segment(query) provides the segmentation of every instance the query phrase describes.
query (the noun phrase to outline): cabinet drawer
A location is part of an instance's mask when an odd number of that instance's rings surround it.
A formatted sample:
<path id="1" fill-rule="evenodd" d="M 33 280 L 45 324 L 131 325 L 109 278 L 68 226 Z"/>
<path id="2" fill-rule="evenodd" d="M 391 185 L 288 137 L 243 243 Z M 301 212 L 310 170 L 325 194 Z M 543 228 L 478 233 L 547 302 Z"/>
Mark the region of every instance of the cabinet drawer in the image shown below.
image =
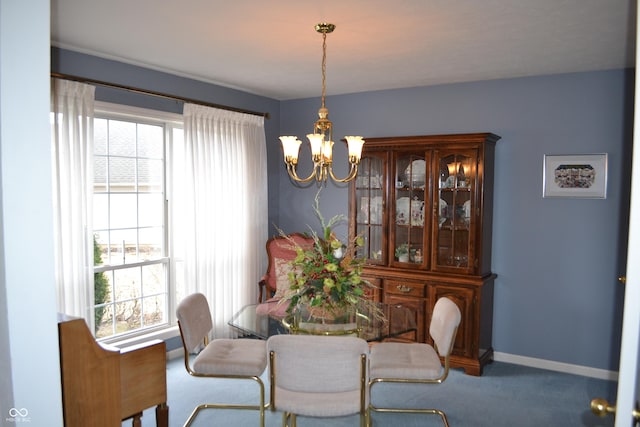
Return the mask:
<path id="1" fill-rule="evenodd" d="M 384 285 L 384 289 L 385 293 L 389 294 L 409 296 L 420 297 L 425 297 L 427 287 L 425 283 L 416 282 L 401 280 L 387 280 Z"/>

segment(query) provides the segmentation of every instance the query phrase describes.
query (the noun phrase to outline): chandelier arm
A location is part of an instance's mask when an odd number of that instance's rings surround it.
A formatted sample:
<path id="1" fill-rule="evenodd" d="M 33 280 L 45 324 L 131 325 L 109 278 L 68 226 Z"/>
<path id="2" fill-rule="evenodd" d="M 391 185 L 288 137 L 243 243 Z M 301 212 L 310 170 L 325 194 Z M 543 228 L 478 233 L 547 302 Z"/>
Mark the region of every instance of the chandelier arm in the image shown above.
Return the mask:
<path id="1" fill-rule="evenodd" d="M 336 177 L 333 172 L 332 168 L 330 166 L 328 169 L 329 174 L 332 180 L 336 182 L 343 183 L 351 181 L 357 174 L 358 169 L 358 165 L 355 163 L 351 163 L 349 174 L 344 178 L 341 179 Z"/>
<path id="2" fill-rule="evenodd" d="M 316 177 L 319 164 L 315 162 L 311 174 L 306 178 L 300 178 L 297 174 L 296 165 L 289 163 L 287 165 L 287 170 L 288 174 L 294 181 L 302 183 L 307 183 L 311 181 Z"/>

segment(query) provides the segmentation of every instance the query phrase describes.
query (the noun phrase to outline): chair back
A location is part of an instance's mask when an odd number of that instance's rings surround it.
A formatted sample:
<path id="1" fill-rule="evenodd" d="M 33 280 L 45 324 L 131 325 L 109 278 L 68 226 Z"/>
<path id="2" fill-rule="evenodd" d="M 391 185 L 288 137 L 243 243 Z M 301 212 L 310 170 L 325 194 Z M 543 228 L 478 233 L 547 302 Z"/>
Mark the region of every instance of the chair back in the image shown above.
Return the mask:
<path id="1" fill-rule="evenodd" d="M 441 357 L 447 357 L 451 352 L 457 329 L 461 320 L 461 313 L 457 305 L 448 298 L 441 296 L 435 304 L 429 329 L 430 335 L 433 339 L 438 352 Z"/>
<path id="2" fill-rule="evenodd" d="M 268 259 L 268 267 L 265 276 L 265 281 L 267 285 L 272 292 L 276 292 L 280 289 L 289 289 L 288 273 L 291 269 L 289 262 L 293 260 L 296 256 L 295 246 L 297 245 L 303 248 L 310 248 L 314 242 L 313 238 L 304 235 L 300 233 L 292 233 L 285 236 L 278 236 L 269 239 L 266 244 L 266 248 Z"/>
<path id="3" fill-rule="evenodd" d="M 284 334 L 270 337 L 267 342 L 267 353 L 274 352 L 277 359 L 277 366 L 275 370 L 277 387 L 300 392 L 339 392 L 352 390 L 360 388 L 360 372 L 359 367 L 362 354 L 367 355 L 369 351 L 368 343 L 361 338 L 311 335 L 290 335 Z"/>
<path id="4" fill-rule="evenodd" d="M 177 308 L 176 313 L 185 350 L 185 354 L 196 352 L 199 347 L 208 339 L 208 335 L 213 326 L 209 305 L 205 296 L 201 293 L 195 293 L 188 296 L 181 301 Z"/>

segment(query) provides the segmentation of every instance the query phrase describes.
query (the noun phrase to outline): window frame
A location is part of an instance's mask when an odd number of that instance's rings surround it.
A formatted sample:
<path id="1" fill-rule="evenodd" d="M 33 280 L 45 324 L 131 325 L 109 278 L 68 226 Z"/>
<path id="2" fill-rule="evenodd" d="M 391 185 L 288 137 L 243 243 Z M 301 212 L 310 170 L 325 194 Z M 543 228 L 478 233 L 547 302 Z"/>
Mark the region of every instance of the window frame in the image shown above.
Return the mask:
<path id="1" fill-rule="evenodd" d="M 177 320 L 175 314 L 177 293 L 176 262 L 184 261 L 176 257 L 174 250 L 169 203 L 171 196 L 172 187 L 170 183 L 172 178 L 172 170 L 173 136 L 175 131 L 182 131 L 184 126 L 183 116 L 180 114 L 107 102 L 96 101 L 94 105 L 94 117 L 100 119 L 133 121 L 139 123 L 163 126 L 164 130 L 164 225 L 164 253 L 159 257 L 152 260 L 119 265 L 106 266 L 104 265 L 94 266 L 94 273 L 161 263 L 167 265 L 167 304 L 166 323 L 125 332 L 96 339 L 101 343 L 116 345 L 134 345 L 152 339 L 167 339 L 178 335 Z M 92 313 L 95 306 L 95 302 L 91 300 Z"/>

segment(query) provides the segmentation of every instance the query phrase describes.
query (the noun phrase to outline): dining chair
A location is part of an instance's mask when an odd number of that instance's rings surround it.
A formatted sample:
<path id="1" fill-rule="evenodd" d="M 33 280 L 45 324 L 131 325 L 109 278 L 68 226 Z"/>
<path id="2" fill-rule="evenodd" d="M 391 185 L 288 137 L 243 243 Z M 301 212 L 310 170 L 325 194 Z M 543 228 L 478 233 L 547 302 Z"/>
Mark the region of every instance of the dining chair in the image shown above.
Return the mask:
<path id="1" fill-rule="evenodd" d="M 260 414 L 260 426 L 264 427 L 265 419 L 265 386 L 260 377 L 267 367 L 266 344 L 264 340 L 248 339 L 213 339 L 209 341 L 209 334 L 213 326 L 209 305 L 205 296 L 199 292 L 188 296 L 181 301 L 176 310 L 178 324 L 184 349 L 184 361 L 187 372 L 194 377 L 216 378 L 244 380 L 253 380 L 258 384 L 260 395 L 259 405 L 214 403 L 199 404 L 193 411 L 184 426 L 190 425 L 202 409 L 245 409 L 258 410 Z M 192 363 L 190 361 L 190 354 L 197 354 Z"/>
<path id="2" fill-rule="evenodd" d="M 267 349 L 269 356 L 270 406 L 272 411 L 279 410 L 283 411 L 282 426 L 297 427 L 297 415 L 311 417 L 337 417 L 360 414 L 360 427 L 367 425 L 367 356 L 369 349 L 367 342 L 358 337 L 301 335 L 274 335 L 267 340 Z"/>
<path id="3" fill-rule="evenodd" d="M 268 239 L 266 243 L 266 248 L 268 263 L 267 271 L 258 283 L 258 305 L 257 310 L 259 314 L 271 314 L 278 317 L 283 317 L 286 313 L 286 309 L 288 305 L 287 296 L 291 294 L 289 278 L 289 272 L 294 271 L 291 262 L 296 256 L 296 247 L 307 249 L 313 245 L 314 241 L 312 237 L 304 234 L 295 232 L 285 235 L 281 235 Z"/>
<path id="4" fill-rule="evenodd" d="M 397 343 L 389 342 L 376 344 L 372 347 L 370 355 L 369 408 L 369 425 L 371 425 L 371 412 L 438 414 L 442 419 L 445 426 L 450 427 L 445 413 L 438 409 L 410 409 L 375 406 L 371 396 L 371 391 L 374 385 L 385 383 L 394 383 L 441 384 L 448 376 L 450 365 L 449 360 L 458 326 L 461 320 L 461 313 L 457 305 L 450 298 L 442 297 L 435 304 L 428 332 L 433 340 L 434 345 L 419 343 Z M 444 360 L 443 364 L 440 358 Z"/>

